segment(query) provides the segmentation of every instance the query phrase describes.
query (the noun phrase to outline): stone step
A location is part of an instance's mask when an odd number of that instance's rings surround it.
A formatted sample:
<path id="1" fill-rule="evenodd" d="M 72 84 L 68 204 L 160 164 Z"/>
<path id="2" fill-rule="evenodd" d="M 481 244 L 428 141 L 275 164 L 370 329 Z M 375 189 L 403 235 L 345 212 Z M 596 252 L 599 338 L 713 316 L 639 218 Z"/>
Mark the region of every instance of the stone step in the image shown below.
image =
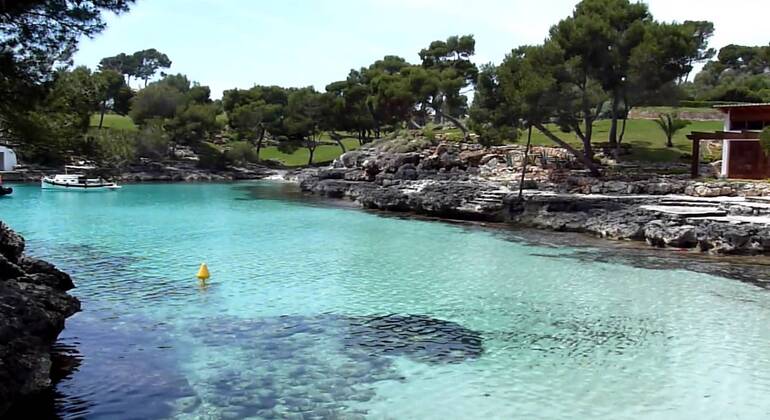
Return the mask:
<path id="1" fill-rule="evenodd" d="M 746 201 L 756 203 L 763 203 L 770 204 L 770 197 L 761 196 L 758 196 L 754 197 L 745 197 Z"/>
<path id="2" fill-rule="evenodd" d="M 645 210 L 658 212 L 675 216 L 692 218 L 693 217 L 708 217 L 727 216 L 728 212 L 718 207 L 710 206 L 712 207 L 698 206 L 682 206 L 660 205 L 643 205 L 639 207 Z"/>
<path id="3" fill-rule="evenodd" d="M 711 206 L 718 205 L 721 201 L 713 200 L 694 199 L 678 198 L 665 198 L 660 200 L 659 205 L 678 206 L 684 206 L 701 207 L 705 206 L 709 207 Z"/>

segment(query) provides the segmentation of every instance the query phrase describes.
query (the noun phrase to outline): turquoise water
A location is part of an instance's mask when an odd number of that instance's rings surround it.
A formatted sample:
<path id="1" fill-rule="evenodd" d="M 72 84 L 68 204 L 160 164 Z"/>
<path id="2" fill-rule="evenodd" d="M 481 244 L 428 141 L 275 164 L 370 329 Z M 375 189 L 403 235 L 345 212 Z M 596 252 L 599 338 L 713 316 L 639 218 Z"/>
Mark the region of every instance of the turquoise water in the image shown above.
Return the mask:
<path id="1" fill-rule="evenodd" d="M 576 259 L 571 248 L 532 245 L 505 233 L 434 222 L 402 219 L 307 202 L 286 185 L 265 182 L 252 184 L 130 185 L 120 191 L 100 193 L 44 192 L 35 186 L 16 186 L 14 195 L 0 200 L 0 217 L 27 238 L 29 254 L 45 258 L 73 274 L 84 310 L 69 320 L 59 349 L 74 356 L 76 371 L 60 382 L 48 409 L 63 418 L 456 418 L 753 419 L 770 417 L 770 296 L 765 290 L 732 280 L 680 270 L 654 270 Z M 193 276 L 204 260 L 213 272 L 209 286 L 201 287 Z"/>

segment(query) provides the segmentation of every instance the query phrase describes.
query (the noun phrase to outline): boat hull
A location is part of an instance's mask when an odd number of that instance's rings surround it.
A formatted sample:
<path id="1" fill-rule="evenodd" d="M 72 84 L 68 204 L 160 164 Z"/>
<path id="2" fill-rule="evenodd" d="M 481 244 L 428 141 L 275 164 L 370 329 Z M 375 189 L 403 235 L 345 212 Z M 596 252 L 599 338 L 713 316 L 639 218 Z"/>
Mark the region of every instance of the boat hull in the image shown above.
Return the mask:
<path id="1" fill-rule="evenodd" d="M 48 190 L 73 191 L 90 192 L 115 190 L 120 188 L 117 184 L 113 183 L 93 184 L 86 184 L 64 183 L 58 182 L 49 178 L 43 178 L 41 181 L 41 188 Z"/>

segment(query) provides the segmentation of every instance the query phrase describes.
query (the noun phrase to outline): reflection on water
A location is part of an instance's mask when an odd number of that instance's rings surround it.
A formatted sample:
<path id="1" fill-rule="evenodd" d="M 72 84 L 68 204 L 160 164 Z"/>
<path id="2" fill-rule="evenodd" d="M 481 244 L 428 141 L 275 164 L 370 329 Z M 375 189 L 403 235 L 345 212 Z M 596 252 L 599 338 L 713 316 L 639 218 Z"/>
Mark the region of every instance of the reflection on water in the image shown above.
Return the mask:
<path id="1" fill-rule="evenodd" d="M 95 194 L 49 195 L 29 186 L 18 187 L 14 200 L 1 202 L 3 219 L 27 237 L 29 253 L 52 261 L 74 276 L 84 311 L 69 319 L 56 353 L 63 372 L 54 392 L 17 410 L 34 418 L 358 418 L 769 418 L 770 381 L 770 296 L 760 288 L 696 272 L 669 268 L 699 268 L 689 260 L 665 258 L 661 253 L 570 246 L 575 237 L 541 235 L 537 237 L 407 219 L 317 205 L 286 184 L 256 183 L 227 185 L 131 185 L 108 197 Z M 207 262 L 213 276 L 204 286 L 194 277 L 201 262 Z"/>

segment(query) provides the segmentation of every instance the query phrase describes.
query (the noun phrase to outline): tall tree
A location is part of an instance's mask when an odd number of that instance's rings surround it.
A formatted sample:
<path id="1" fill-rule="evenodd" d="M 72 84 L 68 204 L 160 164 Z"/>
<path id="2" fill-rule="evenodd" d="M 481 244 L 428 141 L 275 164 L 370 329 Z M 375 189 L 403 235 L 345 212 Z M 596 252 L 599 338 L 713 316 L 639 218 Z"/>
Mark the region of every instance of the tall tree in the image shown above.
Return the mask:
<path id="1" fill-rule="evenodd" d="M 367 104 L 369 89 L 359 71 L 351 70 L 346 80 L 335 82 L 326 86 L 326 101 L 331 102 L 325 108 L 334 115 L 328 117 L 334 121 L 332 130 L 342 130 L 355 133 L 360 144 L 364 144 L 368 138 L 368 134 L 375 126 L 374 117 Z"/>
<path id="2" fill-rule="evenodd" d="M 250 141 L 256 146 L 258 159 L 266 134 L 276 137 L 284 135 L 283 121 L 288 103 L 288 94 L 287 90 L 278 86 L 255 86 L 247 90 L 236 89 L 224 91 L 222 103 L 224 111 L 228 114 L 230 126 L 244 139 Z"/>
<path id="3" fill-rule="evenodd" d="M 363 78 L 369 89 L 367 104 L 374 121 L 375 136 L 379 137 L 382 127 L 388 125 L 392 126 L 408 120 L 412 113 L 416 99 L 410 87 L 408 78 L 403 73 L 412 66 L 402 58 L 395 56 L 386 56 L 381 60 L 377 61 L 361 72 Z"/>
<path id="4" fill-rule="evenodd" d="M 308 149 L 309 155 L 308 165 L 312 164 L 315 151 L 320 143 L 321 128 L 320 123 L 322 114 L 321 101 L 321 95 L 311 87 L 295 89 L 289 93 L 285 119 L 283 121 L 284 134 L 285 138 L 284 144 L 290 148 L 298 145 L 303 146 Z"/>
<path id="5" fill-rule="evenodd" d="M 617 142 L 617 123 L 620 115 L 619 110 L 623 97 L 623 89 L 629 70 L 629 63 L 632 52 L 644 39 L 646 25 L 653 20 L 646 5 L 642 3 L 632 3 L 628 0 L 583 0 L 576 7 L 573 14 L 553 27 L 550 32 L 551 39 L 564 50 L 566 59 L 580 58 L 588 76 L 599 82 L 603 89 L 609 94 L 611 103 L 611 125 L 608 140 L 612 146 Z"/>
<path id="6" fill-rule="evenodd" d="M 100 70 L 111 70 L 122 74 L 125 78 L 126 85 L 130 85 L 131 77 L 138 75 L 138 63 L 136 55 L 130 55 L 123 53 L 117 55 L 103 58 L 100 62 L 99 67 Z"/>
<path id="7" fill-rule="evenodd" d="M 696 63 L 702 63 L 713 58 L 716 54 L 716 50 L 708 46 L 709 41 L 714 34 L 715 29 L 713 23 L 709 21 L 685 21 L 683 25 L 690 34 L 689 38 L 694 45 L 697 51 L 689 58 L 688 66 L 689 70 L 684 76 L 679 78 L 679 84 L 687 83 L 693 68 Z"/>
<path id="8" fill-rule="evenodd" d="M 579 97 L 570 96 L 570 85 L 559 78 L 564 65 L 563 54 L 555 44 L 547 43 L 542 46 L 520 47 L 507 57 L 497 72 L 503 96 L 510 113 L 518 116 L 525 126 L 531 126 L 536 128 L 552 141 L 568 151 L 594 175 L 599 175 L 598 167 L 592 159 L 589 144 L 584 141 L 584 150 L 578 150 L 554 134 L 547 124 L 555 121 L 563 129 L 575 126 L 582 116 Z"/>
<path id="9" fill-rule="evenodd" d="M 499 145 L 510 140 L 515 140 L 518 136 L 519 117 L 508 103 L 505 98 L 498 74 L 498 68 L 491 64 L 481 66 L 475 87 L 474 98 L 469 112 L 470 116 L 470 128 L 479 135 L 480 142 L 484 145 Z"/>
<path id="10" fill-rule="evenodd" d="M 132 56 L 133 60 L 132 61 L 136 63 L 135 76 L 144 81 L 144 86 L 146 87 L 149 79 L 155 75 L 160 69 L 166 69 L 170 67 L 172 63 L 166 54 L 162 53 L 155 49 L 153 48 L 135 52 Z"/>
<path id="11" fill-rule="evenodd" d="M 69 63 L 81 37 L 92 37 L 104 29 L 103 12 L 121 13 L 127 11 L 133 0 L 83 0 L 79 1 L 37 0 L 11 1 L 0 1 L 0 129 L 7 135 L 12 135 L 22 140 L 23 133 L 41 130 L 30 130 L 32 118 L 25 114 L 41 105 L 41 101 L 48 96 L 49 83 L 54 77 L 57 65 Z"/>
<path id="12" fill-rule="evenodd" d="M 467 140 L 468 134 L 468 129 L 459 119 L 467 113 L 467 97 L 463 94 L 463 90 L 474 83 L 478 74 L 477 66 L 469 60 L 475 53 L 475 38 L 471 35 L 449 37 L 446 41 L 434 41 L 426 48 L 420 51 L 419 55 L 422 61 L 422 67 L 428 71 L 422 75 L 418 71 L 416 75 L 420 84 L 419 94 L 421 103 L 430 107 L 438 122 L 446 118 L 462 131 Z"/>
<path id="13" fill-rule="evenodd" d="M 101 129 L 103 126 L 104 116 L 110 103 L 112 103 L 114 108 L 115 103 L 125 91 L 126 86 L 122 75 L 112 70 L 106 69 L 94 74 L 97 81 L 98 91 L 98 95 L 100 103 L 100 116 L 98 128 Z"/>

